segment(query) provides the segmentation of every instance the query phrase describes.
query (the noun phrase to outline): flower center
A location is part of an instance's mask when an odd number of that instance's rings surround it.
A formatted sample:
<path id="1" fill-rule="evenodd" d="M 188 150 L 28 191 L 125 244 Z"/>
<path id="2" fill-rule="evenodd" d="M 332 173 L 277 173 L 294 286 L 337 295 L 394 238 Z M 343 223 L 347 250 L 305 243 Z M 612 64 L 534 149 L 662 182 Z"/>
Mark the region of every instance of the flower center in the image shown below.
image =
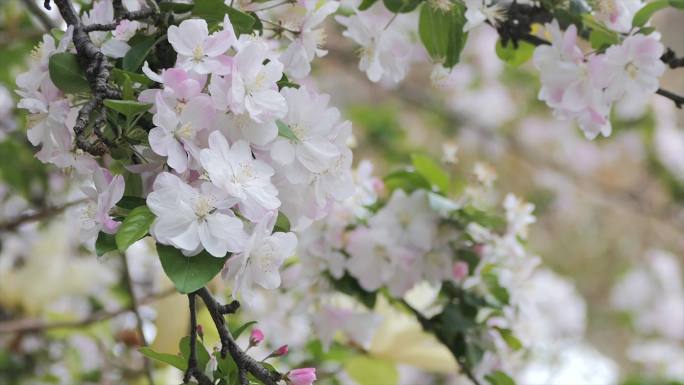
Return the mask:
<path id="1" fill-rule="evenodd" d="M 179 140 L 189 140 L 193 138 L 195 133 L 194 127 L 190 122 L 183 124 L 179 127 L 178 127 L 174 133 L 175 137 Z"/>
<path id="2" fill-rule="evenodd" d="M 637 77 L 639 71 L 638 67 L 631 62 L 625 66 L 625 70 L 630 78 L 630 79 L 635 80 Z"/>
<path id="3" fill-rule="evenodd" d="M 208 215 L 212 214 L 215 210 L 215 199 L 211 196 L 199 196 L 195 202 L 194 209 L 196 216 L 198 220 L 204 220 Z"/>
<path id="4" fill-rule="evenodd" d="M 204 56 L 203 47 L 201 46 L 196 46 L 193 50 L 193 60 L 197 63 L 201 62 Z"/>

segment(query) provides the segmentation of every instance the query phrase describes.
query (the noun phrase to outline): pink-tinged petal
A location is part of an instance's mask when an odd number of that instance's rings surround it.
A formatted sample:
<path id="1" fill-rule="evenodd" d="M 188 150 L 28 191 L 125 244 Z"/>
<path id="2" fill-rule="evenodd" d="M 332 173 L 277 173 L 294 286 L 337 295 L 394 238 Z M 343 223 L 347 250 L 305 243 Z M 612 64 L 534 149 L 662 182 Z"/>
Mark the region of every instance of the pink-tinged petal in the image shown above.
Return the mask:
<path id="1" fill-rule="evenodd" d="M 234 42 L 234 37 L 226 30 L 215 33 L 208 37 L 205 43 L 205 49 L 204 53 L 210 57 L 215 57 L 223 54 L 231 48 Z"/>
<path id="2" fill-rule="evenodd" d="M 115 234 L 121 224 L 120 222 L 115 221 L 109 217 L 101 224 L 103 225 L 102 230 L 104 232 L 108 234 Z"/>
<path id="3" fill-rule="evenodd" d="M 312 138 L 303 142 L 298 146 L 297 159 L 310 171 L 316 173 L 322 172 L 330 167 L 340 154 L 338 148 L 333 144 L 323 138 Z"/>
<path id="4" fill-rule="evenodd" d="M 176 172 L 181 173 L 185 172 L 187 170 L 188 162 L 188 155 L 184 148 L 179 142 L 174 140 L 174 141 L 169 143 L 169 147 L 167 148 L 168 156 L 167 162 Z"/>
<path id="5" fill-rule="evenodd" d="M 150 132 L 148 138 L 149 143 L 152 150 L 158 155 L 167 156 L 168 152 L 168 147 L 171 141 L 175 141 L 172 135 L 160 127 L 154 127 Z"/>
<path id="6" fill-rule="evenodd" d="M 190 123 L 197 130 L 199 130 L 211 127 L 216 113 L 210 98 L 206 95 L 200 95 L 195 97 L 189 101 L 181 113 L 180 120 L 183 123 Z"/>

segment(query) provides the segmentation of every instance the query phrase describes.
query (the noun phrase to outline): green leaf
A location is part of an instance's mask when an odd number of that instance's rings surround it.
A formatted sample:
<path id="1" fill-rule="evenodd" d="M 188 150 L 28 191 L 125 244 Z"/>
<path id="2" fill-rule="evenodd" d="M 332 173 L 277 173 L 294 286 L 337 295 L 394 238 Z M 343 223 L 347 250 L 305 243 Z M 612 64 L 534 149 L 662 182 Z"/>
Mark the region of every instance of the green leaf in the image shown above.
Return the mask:
<path id="1" fill-rule="evenodd" d="M 420 3 L 424 0 L 383 0 L 385 7 L 389 10 L 394 13 L 405 13 L 410 12 L 416 9 Z"/>
<path id="2" fill-rule="evenodd" d="M 508 376 L 508 375 L 501 371 L 496 371 L 484 377 L 492 385 L 515 385 L 515 381 Z"/>
<path id="3" fill-rule="evenodd" d="M 490 292 L 494 297 L 497 301 L 503 305 L 507 305 L 510 300 L 510 296 L 507 289 L 501 286 L 499 282 L 498 277 L 495 272 L 491 271 L 492 270 L 488 266 L 482 269 L 481 275 L 483 280 L 487 286 Z"/>
<path id="4" fill-rule="evenodd" d="M 240 11 L 225 4 L 223 0 L 195 0 L 195 4 L 192 10 L 192 14 L 197 17 L 204 19 L 209 23 L 219 23 L 223 21 L 225 15 L 227 14 L 233 26 L 236 35 L 246 34 L 250 34 L 253 30 L 255 19 L 248 14 Z"/>
<path id="5" fill-rule="evenodd" d="M 418 27 L 420 39 L 428 52 L 434 61 L 442 63 L 445 67 L 450 68 L 459 62 L 461 52 L 465 44 L 468 35 L 463 31 L 466 20 L 464 15 L 465 7 L 462 3 L 454 3 L 449 11 L 445 11 L 441 9 L 435 8 L 427 1 L 421 8 Z"/>
<path id="6" fill-rule="evenodd" d="M 391 191 L 397 189 L 401 189 L 409 193 L 418 189 L 423 189 L 430 190 L 431 188 L 430 182 L 422 175 L 416 172 L 408 170 L 398 170 L 387 175 L 384 179 L 385 186 Z"/>
<path id="7" fill-rule="evenodd" d="M 153 81 L 146 76 L 142 74 L 123 70 L 118 68 L 114 68 L 111 72 L 111 79 L 118 83 L 123 83 L 127 77 L 134 82 L 139 83 L 143 85 L 150 85 L 154 83 Z"/>
<path id="8" fill-rule="evenodd" d="M 278 212 L 276 223 L 274 227 L 274 232 L 289 232 L 291 227 L 289 220 L 286 215 L 281 212 Z"/>
<path id="9" fill-rule="evenodd" d="M 159 7 L 161 11 L 165 12 L 182 13 L 190 12 L 193 8 L 194 4 L 182 3 L 176 3 L 167 1 L 159 2 Z"/>
<path id="10" fill-rule="evenodd" d="M 101 256 L 111 251 L 117 250 L 115 239 L 115 236 L 112 234 L 108 234 L 103 232 L 99 232 L 96 240 L 95 247 L 96 255 Z"/>
<path id="11" fill-rule="evenodd" d="M 655 0 L 648 3 L 637 12 L 634 16 L 632 22 L 632 26 L 636 28 L 644 26 L 650 19 L 654 13 L 669 6 L 680 9 L 684 9 L 684 0 Z"/>
<path id="12" fill-rule="evenodd" d="M 49 60 L 48 67 L 50 78 L 55 85 L 61 90 L 66 93 L 78 93 L 90 90 L 88 82 L 79 64 L 75 54 L 65 52 L 52 55 Z"/>
<path id="13" fill-rule="evenodd" d="M 141 206 L 134 209 L 128 214 L 115 235 L 116 244 L 119 251 L 124 252 L 132 244 L 145 236 L 148 232 L 151 225 L 155 218 L 155 215 L 151 212 L 147 206 Z"/>
<path id="14" fill-rule="evenodd" d="M 148 55 L 152 49 L 157 43 L 166 38 L 165 35 L 157 39 L 155 36 L 147 36 L 141 39 L 137 44 L 133 45 L 123 58 L 122 63 L 123 70 L 135 72 L 139 70 Z"/>
<path id="15" fill-rule="evenodd" d="M 502 338 L 511 349 L 515 351 L 519 350 L 523 348 L 522 342 L 516 337 L 510 329 L 497 328 Z"/>
<path id="16" fill-rule="evenodd" d="M 142 103 L 137 101 L 131 100 L 121 100 L 105 99 L 103 102 L 105 106 L 128 117 L 132 117 L 138 114 L 143 113 L 149 110 L 152 105 L 147 103 Z"/>
<path id="17" fill-rule="evenodd" d="M 590 28 L 589 38 L 592 48 L 598 50 L 602 50 L 611 45 L 619 43 L 619 37 L 617 33 L 607 28 L 601 23 L 595 20 L 595 19 L 592 15 L 587 13 L 582 15 L 582 21 L 585 27 Z"/>
<path id="18" fill-rule="evenodd" d="M 514 48 L 513 44 L 509 42 L 506 46 L 503 46 L 500 40 L 496 43 L 496 54 L 501 60 L 514 67 L 518 67 L 528 61 L 532 56 L 536 47 L 530 43 L 521 40 L 518 43 L 518 49 Z"/>
<path id="19" fill-rule="evenodd" d="M 209 354 L 199 339 L 196 339 L 196 355 L 198 364 L 198 368 L 203 372 L 210 358 Z M 179 344 L 179 348 L 182 356 L 184 360 L 188 360 L 190 356 L 190 336 L 185 336 L 180 340 Z"/>
<path id="20" fill-rule="evenodd" d="M 145 356 L 150 358 L 170 365 L 182 371 L 187 370 L 187 360 L 180 356 L 166 353 L 160 353 L 155 351 L 148 347 L 142 347 L 137 350 Z"/>
<path id="21" fill-rule="evenodd" d="M 393 363 L 377 358 L 366 356 L 357 356 L 351 358 L 345 362 L 344 369 L 355 382 L 361 385 L 394 385 L 398 383 L 399 377 L 396 367 Z"/>
<path id="22" fill-rule="evenodd" d="M 231 334 L 236 341 L 238 338 L 248 327 L 253 325 L 257 323 L 257 321 L 250 321 L 245 323 L 231 332 Z"/>
<path id="23" fill-rule="evenodd" d="M 290 140 L 297 141 L 298 139 L 294 133 L 289 126 L 280 120 L 276 120 L 276 124 L 278 128 L 279 137 L 280 136 Z"/>
<path id="24" fill-rule="evenodd" d="M 146 203 L 146 199 L 134 196 L 128 196 L 124 195 L 120 201 L 115 205 L 121 208 L 129 210 L 132 210 L 140 206 L 144 206 Z"/>
<path id="25" fill-rule="evenodd" d="M 333 286 L 336 290 L 348 295 L 353 296 L 368 308 L 373 310 L 377 299 L 377 292 L 368 292 L 363 289 L 355 278 L 345 272 L 345 275 L 339 279 L 335 279 L 330 276 L 329 278 Z"/>
<path id="26" fill-rule="evenodd" d="M 416 171 L 426 179 L 430 184 L 433 190 L 436 189 L 444 193 L 448 193 L 450 186 L 450 180 L 449 176 L 439 165 L 439 164 L 429 157 L 421 154 L 412 154 L 411 157 L 412 164 Z"/>
<path id="27" fill-rule="evenodd" d="M 157 251 L 164 271 L 179 292 L 185 294 L 193 292 L 201 288 L 221 271 L 228 257 L 217 258 L 204 251 L 197 255 L 189 257 L 184 256 L 181 251 L 173 247 L 157 244 Z"/>
<path id="28" fill-rule="evenodd" d="M 376 0 L 363 0 L 359 6 L 358 9 L 361 11 L 367 10 L 368 9 L 378 1 Z"/>

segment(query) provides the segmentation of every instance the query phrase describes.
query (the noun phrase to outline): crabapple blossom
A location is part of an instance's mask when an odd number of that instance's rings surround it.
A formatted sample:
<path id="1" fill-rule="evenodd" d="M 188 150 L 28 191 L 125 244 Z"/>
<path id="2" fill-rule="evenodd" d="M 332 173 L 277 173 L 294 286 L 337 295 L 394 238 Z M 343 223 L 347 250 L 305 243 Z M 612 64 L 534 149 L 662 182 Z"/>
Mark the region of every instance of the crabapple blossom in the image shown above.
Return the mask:
<path id="1" fill-rule="evenodd" d="M 617 32 L 623 33 L 627 33 L 631 30 L 633 17 L 636 13 L 643 5 L 642 0 L 597 0 L 594 7 L 597 18 L 605 24 L 609 28 Z"/>
<path id="2" fill-rule="evenodd" d="M 177 247 L 188 255 L 194 255 L 204 249 L 214 257 L 223 257 L 229 252 L 236 253 L 244 250 L 247 237 L 243 229 L 242 221 L 237 218 L 230 209 L 236 202 L 235 198 L 229 196 L 209 183 L 203 183 L 197 188 L 190 186 L 177 176 L 170 173 L 165 172 L 159 174 L 154 182 L 153 191 L 147 196 L 147 205 L 156 216 L 151 228 L 151 232 L 158 242 Z"/>
<path id="3" fill-rule="evenodd" d="M 178 66 L 184 69 L 194 71 L 200 74 L 208 74 L 213 72 L 222 67 L 221 59 L 226 52 L 236 43 L 236 37 L 229 19 L 226 14 L 223 22 L 224 26 L 222 30 L 209 35 L 208 28 L 206 21 L 202 19 L 190 19 L 182 21 L 178 26 L 170 26 L 168 30 L 168 40 L 178 54 Z"/>
<path id="4" fill-rule="evenodd" d="M 322 2 L 311 0 L 304 0 L 298 5 L 291 7 L 281 19 L 285 28 L 296 32 L 286 50 L 280 55 L 279 59 L 284 65 L 285 71 L 295 79 L 300 79 L 308 75 L 311 69 L 311 61 L 316 57 L 326 56 L 327 51 L 319 47 L 325 43 L 326 35 L 323 28 L 317 28 L 329 15 L 338 10 L 339 1 L 330 1 Z"/>
<path id="5" fill-rule="evenodd" d="M 346 28 L 342 35 L 351 39 L 361 47 L 359 69 L 367 74 L 370 81 L 377 82 L 384 78 L 394 83 L 398 82 L 404 78 L 411 60 L 410 50 L 406 48 L 411 44 L 400 29 L 394 27 L 399 20 L 392 20 L 393 16 L 401 19 L 401 15 L 392 14 L 378 4 L 365 11 L 357 11 L 353 16 L 336 16 L 335 19 Z"/>
<path id="6" fill-rule="evenodd" d="M 158 94 L 156 99 L 157 112 L 153 118 L 155 126 L 150 132 L 149 141 L 151 149 L 159 155 L 166 156 L 169 166 L 179 173 L 183 173 L 189 168 L 196 168 L 195 164 L 199 157 L 199 132 L 211 126 L 214 112 L 210 99 L 207 95 L 202 94 L 193 98 L 187 103 L 179 114 L 169 108 L 163 99 L 162 94 Z"/>
<path id="7" fill-rule="evenodd" d="M 659 87 L 659 77 L 664 73 L 666 66 L 660 59 L 664 52 L 664 47 L 653 34 L 649 35 L 636 34 L 628 37 L 619 45 L 614 45 L 607 49 L 597 79 L 601 80 L 605 86 L 606 96 L 612 100 L 617 100 L 622 98 L 633 99 L 641 99 L 650 94 L 654 93 Z"/>
<path id="8" fill-rule="evenodd" d="M 82 235 L 84 239 L 94 239 L 98 232 L 102 231 L 109 234 L 115 234 L 121 222 L 114 220 L 110 215 L 110 211 L 123 196 L 125 185 L 124 178 L 120 175 L 113 176 L 107 169 L 97 168 L 93 174 L 93 178 L 94 186 L 85 186 L 81 188 L 82 192 L 88 197 L 88 201 L 83 211 L 81 224 L 82 230 Z"/>
<path id="9" fill-rule="evenodd" d="M 285 233 L 281 232 L 271 233 L 275 219 L 267 218 L 257 223 L 245 245 L 244 251 L 231 257 L 226 264 L 227 277 L 234 280 L 233 293 L 234 298 L 240 297 L 248 304 L 254 297 L 254 290 L 253 286 L 255 283 L 264 288 L 272 290 L 277 288 L 282 284 L 279 270 L 285 259 L 293 255 L 297 244 L 297 238 L 294 233 Z"/>
<path id="10" fill-rule="evenodd" d="M 335 108 L 327 108 L 329 96 L 316 94 L 303 87 L 297 88 L 283 88 L 282 93 L 288 105 L 288 113 L 281 119 L 293 133 L 293 138 L 278 137 L 271 147 L 271 157 L 278 163 L 286 167 L 286 176 L 291 182 L 295 183 L 304 181 L 309 173 L 319 173 L 331 167 L 341 153 L 333 142 L 335 128 L 340 116 L 339 111 Z"/>
<path id="11" fill-rule="evenodd" d="M 275 59 L 264 41 L 247 37 L 241 37 L 237 54 L 232 58 L 227 66 L 227 76 L 212 76 L 209 90 L 214 102 L 219 109 L 226 109 L 236 114 L 242 114 L 247 113 L 251 119 L 258 123 L 262 123 L 283 116 L 287 110 L 287 105 L 283 97 L 278 91 L 277 82 L 281 79 L 283 72 L 283 65 Z M 268 63 L 264 64 L 265 60 L 269 59 Z"/>
<path id="12" fill-rule="evenodd" d="M 206 76 L 197 74 L 192 71 L 189 72 L 181 68 L 171 68 L 163 70 L 161 74 L 154 73 L 149 67 L 146 61 L 141 69 L 148 78 L 163 85 L 163 89 L 148 89 L 144 90 L 140 93 L 139 100 L 143 102 L 154 104 L 157 102 L 157 95 L 161 94 L 162 99 L 170 109 L 178 113 L 182 112 L 185 107 L 190 100 L 200 95 L 206 82 Z M 156 112 L 156 106 L 153 105 L 152 112 Z"/>
<path id="13" fill-rule="evenodd" d="M 280 205 L 278 197 L 278 191 L 272 183 L 270 178 L 274 173 L 273 169 L 265 162 L 253 159 L 251 149 L 246 141 L 238 141 L 231 146 L 220 132 L 216 131 L 209 135 L 209 148 L 201 150 L 200 156 L 202 165 L 214 185 L 236 199 L 241 213 L 252 221 L 259 221 L 269 214 L 274 212 Z"/>

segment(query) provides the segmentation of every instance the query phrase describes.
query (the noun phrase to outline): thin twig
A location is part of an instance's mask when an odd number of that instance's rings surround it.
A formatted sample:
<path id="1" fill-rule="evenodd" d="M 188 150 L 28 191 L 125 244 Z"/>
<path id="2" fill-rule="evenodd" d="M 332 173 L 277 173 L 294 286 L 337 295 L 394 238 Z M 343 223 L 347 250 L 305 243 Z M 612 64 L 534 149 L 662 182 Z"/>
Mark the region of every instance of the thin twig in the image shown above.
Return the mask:
<path id="1" fill-rule="evenodd" d="M 94 313 L 84 319 L 72 321 L 48 322 L 36 319 L 23 319 L 11 321 L 0 322 L 0 334 L 29 333 L 37 333 L 48 330 L 81 328 L 96 323 L 106 321 L 120 315 L 132 311 L 128 306 L 114 311 L 102 311 Z M 138 302 L 139 305 L 149 304 L 166 297 L 176 292 L 172 287 L 171 289 L 142 298 Z"/>
<path id="2" fill-rule="evenodd" d="M 143 319 L 139 311 L 139 306 L 132 282 L 126 254 L 121 253 L 123 269 L 123 280 L 130 298 L 131 304 L 130 309 L 135 315 L 137 323 L 137 327 L 143 346 L 148 346 L 148 342 L 144 332 L 144 326 Z M 152 363 L 148 357 L 144 356 L 143 361 L 146 376 L 150 385 L 154 385 L 154 380 Z"/>
<path id="3" fill-rule="evenodd" d="M 61 213 L 68 208 L 85 202 L 85 199 L 82 199 L 64 204 L 64 205 L 56 207 L 47 207 L 32 213 L 26 213 L 2 223 L 0 223 L 0 233 L 13 231 L 23 224 L 36 221 L 42 220 Z"/>

